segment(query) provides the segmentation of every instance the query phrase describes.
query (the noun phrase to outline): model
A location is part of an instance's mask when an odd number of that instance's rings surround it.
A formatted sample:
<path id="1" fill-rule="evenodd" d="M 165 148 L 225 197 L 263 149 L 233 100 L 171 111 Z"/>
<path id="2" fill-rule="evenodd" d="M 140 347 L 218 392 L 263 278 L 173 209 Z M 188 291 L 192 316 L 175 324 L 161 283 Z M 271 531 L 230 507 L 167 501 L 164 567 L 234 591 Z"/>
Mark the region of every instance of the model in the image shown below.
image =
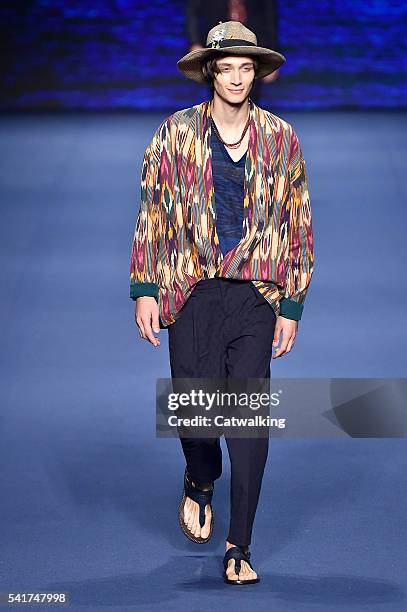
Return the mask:
<path id="1" fill-rule="evenodd" d="M 238 21 L 221 22 L 209 31 L 205 48 L 192 51 L 178 61 L 178 67 L 189 78 L 199 83 L 208 82 L 214 95 L 211 99 L 172 114 L 160 124 L 145 152 L 141 176 L 141 199 L 132 248 L 130 276 L 130 297 L 136 301 L 135 318 L 141 337 L 157 347 L 161 343 L 154 333 L 168 328 L 171 378 L 270 378 L 270 360 L 289 354 L 293 348 L 313 270 L 313 234 L 306 167 L 297 135 L 291 125 L 276 115 L 257 106 L 249 97 L 254 80 L 272 73 L 285 62 L 285 57 L 273 50 L 258 46 L 255 34 Z M 249 549 L 270 438 L 238 438 L 225 436 L 231 464 L 230 523 L 226 541 L 223 578 L 228 584 L 243 585 L 257 583 L 260 579 L 252 564 Z M 212 502 L 215 482 L 222 474 L 221 438 L 180 438 L 186 462 L 178 521 L 189 540 L 202 544 L 211 538 L 214 521 Z"/>

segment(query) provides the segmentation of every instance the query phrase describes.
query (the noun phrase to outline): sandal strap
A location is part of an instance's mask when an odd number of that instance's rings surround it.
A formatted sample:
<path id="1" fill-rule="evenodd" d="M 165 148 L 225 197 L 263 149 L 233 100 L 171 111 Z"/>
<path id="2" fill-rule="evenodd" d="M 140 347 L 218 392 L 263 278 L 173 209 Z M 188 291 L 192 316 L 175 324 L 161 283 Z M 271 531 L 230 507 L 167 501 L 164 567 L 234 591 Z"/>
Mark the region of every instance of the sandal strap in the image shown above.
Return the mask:
<path id="1" fill-rule="evenodd" d="M 201 527 L 203 527 L 205 523 L 205 509 L 206 505 L 210 505 L 212 501 L 214 488 L 212 484 L 212 489 L 205 491 L 201 490 L 194 487 L 188 477 L 187 471 L 185 472 L 184 485 L 185 495 L 190 498 L 194 501 L 199 504 L 199 522 Z"/>
<path id="2" fill-rule="evenodd" d="M 250 558 L 251 554 L 248 549 L 248 547 L 243 547 L 235 545 L 227 550 L 224 556 L 223 562 L 225 571 L 226 571 L 230 558 L 235 560 L 235 573 L 238 575 L 241 569 L 241 560 L 246 561 L 252 570 L 254 570 L 250 562 Z"/>

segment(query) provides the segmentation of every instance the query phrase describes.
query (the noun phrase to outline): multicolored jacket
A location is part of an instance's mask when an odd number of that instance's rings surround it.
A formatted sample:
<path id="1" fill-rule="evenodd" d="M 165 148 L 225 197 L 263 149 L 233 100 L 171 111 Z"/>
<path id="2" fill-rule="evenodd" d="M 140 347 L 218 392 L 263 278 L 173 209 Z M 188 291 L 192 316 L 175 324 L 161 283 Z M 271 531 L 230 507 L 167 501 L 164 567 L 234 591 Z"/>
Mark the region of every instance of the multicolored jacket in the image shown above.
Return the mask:
<path id="1" fill-rule="evenodd" d="M 130 271 L 130 297 L 154 296 L 159 304 L 160 327 L 164 328 L 176 321 L 184 304 L 199 280 L 215 276 L 251 280 L 278 315 L 297 320 L 301 318 L 304 302 L 313 271 L 314 252 L 311 212 L 306 167 L 297 135 L 289 123 L 250 101 L 249 142 L 245 168 L 242 239 L 233 249 L 223 257 L 216 229 L 216 200 L 212 176 L 212 154 L 210 146 L 212 99 L 173 113 L 160 124 L 144 154 L 141 175 L 141 201 L 132 244 Z"/>

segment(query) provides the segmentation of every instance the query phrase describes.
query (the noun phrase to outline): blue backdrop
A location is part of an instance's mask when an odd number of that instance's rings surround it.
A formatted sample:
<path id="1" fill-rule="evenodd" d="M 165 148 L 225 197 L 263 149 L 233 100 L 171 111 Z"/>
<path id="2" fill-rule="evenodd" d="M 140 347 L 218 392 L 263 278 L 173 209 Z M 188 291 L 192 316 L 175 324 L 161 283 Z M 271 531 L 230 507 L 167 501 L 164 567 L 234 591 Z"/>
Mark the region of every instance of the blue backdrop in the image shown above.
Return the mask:
<path id="1" fill-rule="evenodd" d="M 39 0 L 33 1 L 3 0 L 1 7 L 2 67 L 1 109 L 105 109 L 109 108 L 154 109 L 170 109 L 184 107 L 207 98 L 209 90 L 186 79 L 177 69 L 176 61 L 189 50 L 186 35 L 184 2 L 180 0 L 127 1 L 91 0 L 72 3 L 65 0 Z M 263 105 L 288 109 L 321 108 L 406 108 L 407 94 L 406 72 L 407 40 L 406 30 L 407 3 L 393 0 L 380 1 L 336 0 L 290 0 L 279 2 L 280 19 L 279 36 L 282 51 L 287 59 L 276 82 L 264 87 Z"/>

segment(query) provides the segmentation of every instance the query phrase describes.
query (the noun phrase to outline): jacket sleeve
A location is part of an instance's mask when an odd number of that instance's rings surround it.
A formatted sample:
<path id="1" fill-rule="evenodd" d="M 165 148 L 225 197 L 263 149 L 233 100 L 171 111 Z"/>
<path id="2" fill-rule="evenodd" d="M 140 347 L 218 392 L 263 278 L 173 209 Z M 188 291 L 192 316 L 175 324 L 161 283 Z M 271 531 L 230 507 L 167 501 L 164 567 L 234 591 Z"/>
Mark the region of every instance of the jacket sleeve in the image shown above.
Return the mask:
<path id="1" fill-rule="evenodd" d="M 290 182 L 289 189 L 290 224 L 288 254 L 288 264 L 286 272 L 286 278 L 285 291 L 283 297 L 280 301 L 280 316 L 300 321 L 303 311 L 304 303 L 313 272 L 314 256 L 314 246 L 311 209 L 306 165 L 298 139 L 294 131 L 292 131 L 291 152 L 289 167 L 289 178 Z"/>
<path id="2" fill-rule="evenodd" d="M 130 298 L 134 300 L 141 296 L 154 296 L 158 302 L 159 289 L 156 272 L 157 256 L 160 233 L 160 192 L 159 169 L 159 144 L 158 129 L 150 144 L 145 151 L 142 164 L 140 206 L 136 222 L 131 252 L 130 273 Z"/>

